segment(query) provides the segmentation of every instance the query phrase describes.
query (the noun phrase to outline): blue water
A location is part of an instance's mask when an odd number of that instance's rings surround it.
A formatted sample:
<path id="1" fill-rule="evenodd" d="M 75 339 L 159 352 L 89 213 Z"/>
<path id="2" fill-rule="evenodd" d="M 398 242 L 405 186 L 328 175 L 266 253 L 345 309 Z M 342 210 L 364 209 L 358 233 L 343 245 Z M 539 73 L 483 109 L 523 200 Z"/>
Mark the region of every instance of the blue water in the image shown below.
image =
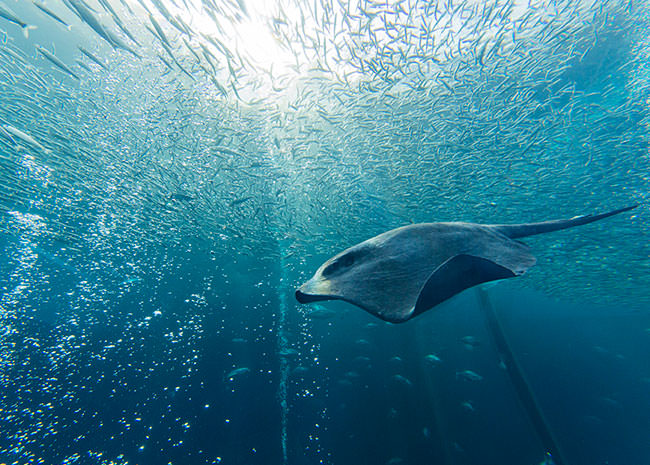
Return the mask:
<path id="1" fill-rule="evenodd" d="M 650 5 L 647 1 L 349 2 L 161 0 L 80 0 L 39 2 L 71 27 L 65 27 L 27 1 L 1 0 L 0 9 L 0 464 L 123 464 L 539 465 L 650 464 L 650 259 L 649 196 Z M 523 276 L 465 292 L 404 324 L 388 324 L 342 301 L 299 305 L 293 293 L 329 256 L 386 230 L 412 223 L 438 221 L 516 224 L 601 212 L 636 204 L 635 210 L 583 227 L 524 239 L 539 261 Z M 557 450 L 554 457 L 527 410 L 488 320 L 489 303 Z M 37 47 L 44 47 L 60 61 L 48 59 Z M 107 69 L 82 54 L 81 45 Z"/>

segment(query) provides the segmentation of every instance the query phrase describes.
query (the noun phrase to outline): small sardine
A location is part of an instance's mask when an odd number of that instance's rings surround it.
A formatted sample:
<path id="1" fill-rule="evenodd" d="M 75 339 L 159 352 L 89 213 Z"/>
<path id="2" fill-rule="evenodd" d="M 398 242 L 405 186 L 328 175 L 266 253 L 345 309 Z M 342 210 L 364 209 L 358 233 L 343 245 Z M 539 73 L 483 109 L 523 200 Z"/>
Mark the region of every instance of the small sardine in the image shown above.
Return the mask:
<path id="1" fill-rule="evenodd" d="M 53 54 L 43 47 L 37 45 L 36 48 L 44 57 L 62 71 L 66 73 L 75 79 L 80 80 L 79 76 L 76 75 L 69 67 Z"/>
<path id="2" fill-rule="evenodd" d="M 45 14 L 56 21 L 64 26 L 69 30 L 71 29 L 71 26 L 62 19 L 56 14 L 47 8 L 46 6 L 35 0 L 32 0 L 32 3 L 40 10 Z"/>
<path id="3" fill-rule="evenodd" d="M 6 133 L 13 137 L 17 138 L 31 146 L 38 149 L 47 154 L 51 153 L 51 150 L 47 149 L 41 144 L 32 136 L 8 124 L 3 124 L 5 125 L 0 126 Z"/>
<path id="4" fill-rule="evenodd" d="M 29 30 L 36 29 L 37 26 L 29 25 L 23 21 L 12 11 L 7 7 L 0 4 L 0 17 L 5 19 L 10 22 L 19 26 L 23 29 L 23 33 L 26 39 L 29 37 Z"/>

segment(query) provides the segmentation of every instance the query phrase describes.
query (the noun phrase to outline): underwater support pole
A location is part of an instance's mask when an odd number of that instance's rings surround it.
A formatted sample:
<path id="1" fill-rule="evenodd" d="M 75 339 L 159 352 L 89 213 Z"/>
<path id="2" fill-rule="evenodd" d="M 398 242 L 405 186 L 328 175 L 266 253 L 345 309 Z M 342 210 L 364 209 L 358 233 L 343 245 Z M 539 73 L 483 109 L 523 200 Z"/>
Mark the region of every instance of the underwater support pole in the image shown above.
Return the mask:
<path id="1" fill-rule="evenodd" d="M 548 463 L 558 465 L 568 465 L 551 429 L 542 412 L 530 387 L 511 350 L 490 300 L 487 291 L 477 286 L 477 295 L 480 307 L 486 317 L 488 329 L 493 339 L 500 357 L 503 363 L 521 404 L 538 436 L 547 454 L 553 460 Z"/>

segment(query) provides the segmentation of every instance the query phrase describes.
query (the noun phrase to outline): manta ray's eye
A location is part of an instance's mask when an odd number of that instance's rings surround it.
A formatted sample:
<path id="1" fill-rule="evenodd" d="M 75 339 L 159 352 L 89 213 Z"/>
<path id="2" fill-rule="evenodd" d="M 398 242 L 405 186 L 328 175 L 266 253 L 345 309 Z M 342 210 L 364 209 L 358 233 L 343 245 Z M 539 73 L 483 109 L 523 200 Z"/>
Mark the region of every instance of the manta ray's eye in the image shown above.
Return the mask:
<path id="1" fill-rule="evenodd" d="M 334 273 L 343 268 L 346 268 L 354 264 L 355 260 L 355 255 L 350 252 L 340 257 L 335 261 L 329 265 L 324 269 L 322 273 L 324 276 L 328 276 Z"/>

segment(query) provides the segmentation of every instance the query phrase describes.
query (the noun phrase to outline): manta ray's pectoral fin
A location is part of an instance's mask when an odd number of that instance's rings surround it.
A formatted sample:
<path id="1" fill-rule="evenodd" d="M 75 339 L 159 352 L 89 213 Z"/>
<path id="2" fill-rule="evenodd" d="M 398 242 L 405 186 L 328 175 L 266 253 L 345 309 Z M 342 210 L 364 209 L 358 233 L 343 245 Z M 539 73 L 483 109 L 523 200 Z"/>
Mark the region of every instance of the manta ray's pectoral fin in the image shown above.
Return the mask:
<path id="1" fill-rule="evenodd" d="M 479 284 L 491 281 L 513 277 L 517 276 L 515 272 L 488 259 L 466 254 L 459 254 L 447 260 L 432 272 L 419 294 L 412 316 L 419 314 L 439 304 L 466 289 Z"/>

